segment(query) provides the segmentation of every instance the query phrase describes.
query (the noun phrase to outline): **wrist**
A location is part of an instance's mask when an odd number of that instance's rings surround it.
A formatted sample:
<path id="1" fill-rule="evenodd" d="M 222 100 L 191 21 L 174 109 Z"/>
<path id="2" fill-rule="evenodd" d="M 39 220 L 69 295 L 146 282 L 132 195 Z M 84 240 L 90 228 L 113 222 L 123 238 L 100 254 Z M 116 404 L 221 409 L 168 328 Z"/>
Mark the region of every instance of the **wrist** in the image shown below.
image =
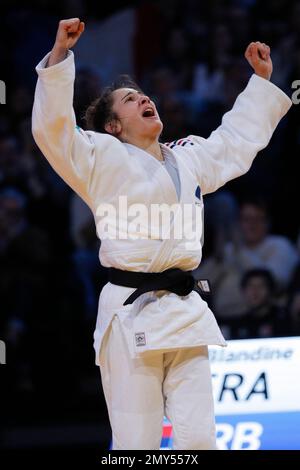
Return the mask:
<path id="1" fill-rule="evenodd" d="M 264 73 L 260 73 L 255 71 L 255 74 L 264 79 L 270 81 L 271 77 L 271 74 Z"/>
<path id="2" fill-rule="evenodd" d="M 54 65 L 62 61 L 67 57 L 68 49 L 65 47 L 61 46 L 58 44 L 54 44 L 54 46 L 52 50 L 48 60 L 47 67 Z"/>

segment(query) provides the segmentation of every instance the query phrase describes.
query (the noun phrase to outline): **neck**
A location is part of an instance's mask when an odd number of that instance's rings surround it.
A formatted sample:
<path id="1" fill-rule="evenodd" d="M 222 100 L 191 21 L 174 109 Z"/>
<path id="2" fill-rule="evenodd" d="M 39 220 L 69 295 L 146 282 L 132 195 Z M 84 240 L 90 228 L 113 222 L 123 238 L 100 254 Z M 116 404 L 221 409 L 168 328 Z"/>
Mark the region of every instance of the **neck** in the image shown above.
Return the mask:
<path id="1" fill-rule="evenodd" d="M 143 150 L 144 150 L 150 154 L 155 158 L 160 161 L 163 161 L 164 159 L 161 149 L 161 148 L 158 141 L 156 141 L 143 148 Z"/>

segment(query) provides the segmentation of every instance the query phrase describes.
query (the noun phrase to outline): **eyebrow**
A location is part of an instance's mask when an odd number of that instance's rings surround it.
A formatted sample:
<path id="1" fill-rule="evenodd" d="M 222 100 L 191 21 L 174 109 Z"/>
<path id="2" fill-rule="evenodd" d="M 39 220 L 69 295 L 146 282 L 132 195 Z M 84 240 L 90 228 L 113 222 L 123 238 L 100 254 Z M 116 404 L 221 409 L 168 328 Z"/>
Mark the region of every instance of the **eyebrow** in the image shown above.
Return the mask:
<path id="1" fill-rule="evenodd" d="M 121 100 L 122 101 L 128 96 L 131 94 L 135 94 L 133 93 L 135 92 L 131 91 L 127 93 Z M 139 91 L 135 91 L 137 92 L 136 93 L 141 94 L 143 93 Z"/>

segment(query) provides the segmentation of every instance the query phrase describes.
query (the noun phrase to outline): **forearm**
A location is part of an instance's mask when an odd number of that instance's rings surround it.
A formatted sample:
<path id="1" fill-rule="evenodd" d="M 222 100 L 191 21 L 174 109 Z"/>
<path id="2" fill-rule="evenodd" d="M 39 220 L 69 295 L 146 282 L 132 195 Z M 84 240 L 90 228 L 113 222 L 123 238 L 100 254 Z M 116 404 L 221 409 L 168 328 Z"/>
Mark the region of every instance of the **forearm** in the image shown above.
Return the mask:
<path id="1" fill-rule="evenodd" d="M 36 69 L 39 76 L 36 89 L 32 117 L 32 130 L 35 141 L 43 153 L 55 169 L 57 171 L 61 173 L 67 171 L 68 161 L 70 157 L 70 146 L 74 136 L 76 123 L 73 108 L 73 87 L 75 72 L 73 54 L 69 51 L 67 57 L 59 62 L 50 66 L 49 61 L 50 61 L 51 53 L 42 60 L 38 65 Z"/>
<path id="2" fill-rule="evenodd" d="M 48 60 L 45 66 L 46 68 L 56 64 L 63 61 L 67 57 L 68 53 L 68 49 L 67 49 L 64 47 L 60 47 L 55 45 L 52 50 Z"/>
<path id="3" fill-rule="evenodd" d="M 56 63 L 51 65 L 50 62 L 52 51 L 40 61 L 36 68 L 38 74 L 38 78 L 33 109 L 34 113 L 34 117 L 37 116 L 36 124 L 42 128 L 50 126 L 54 128 L 58 133 L 59 129 L 63 132 L 62 120 L 69 119 L 73 121 L 72 126 L 75 127 L 75 120 L 73 110 L 73 92 L 75 73 L 74 57 L 72 51 L 67 51 L 65 57 Z M 59 55 L 54 55 L 52 59 L 58 59 Z"/>
<path id="4" fill-rule="evenodd" d="M 87 133 L 76 126 L 75 114 L 73 108 L 73 99 L 75 72 L 74 56 L 71 50 L 83 31 L 85 25 L 76 18 L 74 19 L 60 21 L 55 43 L 52 51 L 43 58 L 36 68 L 39 77 L 36 88 L 32 117 L 32 133 L 38 146 L 56 172 L 89 204 L 89 198 L 87 189 L 94 166 L 94 144 Z"/>
<path id="5" fill-rule="evenodd" d="M 247 172 L 258 152 L 268 144 L 279 122 L 291 106 L 291 100 L 278 88 L 270 82 L 257 75 L 253 74 L 246 88 L 238 97 L 232 109 L 223 116 L 222 123 L 211 135 L 206 141 L 206 147 L 210 158 L 207 173 L 210 177 L 210 185 L 205 192 L 212 192 L 227 182 Z"/>
<path id="6" fill-rule="evenodd" d="M 75 75 L 74 54 L 69 50 L 65 59 L 49 67 L 50 52 L 36 67 L 39 77 L 36 89 L 32 117 L 32 132 L 36 143 L 55 171 L 88 203 L 87 194 L 87 187 L 94 164 L 93 156 L 94 144 L 83 130 L 77 128 L 73 106 L 73 88 Z"/>

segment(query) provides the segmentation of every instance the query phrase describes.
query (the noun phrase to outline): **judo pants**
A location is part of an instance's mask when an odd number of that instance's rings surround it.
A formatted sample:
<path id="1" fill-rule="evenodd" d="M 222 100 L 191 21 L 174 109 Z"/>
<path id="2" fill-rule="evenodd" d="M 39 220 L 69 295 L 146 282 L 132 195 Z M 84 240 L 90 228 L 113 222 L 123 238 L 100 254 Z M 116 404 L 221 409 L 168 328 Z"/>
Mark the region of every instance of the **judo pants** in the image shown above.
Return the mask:
<path id="1" fill-rule="evenodd" d="M 103 388 L 112 430 L 112 450 L 124 450 L 139 449 L 154 450 L 159 449 L 162 435 L 162 427 L 164 414 L 171 422 L 173 429 L 173 449 L 216 449 L 214 410 L 211 377 L 207 346 L 176 349 L 170 352 L 158 351 L 145 353 L 134 359 L 130 356 L 127 345 L 122 332 L 119 318 L 115 316 L 104 338 L 101 350 L 100 367 Z"/>

